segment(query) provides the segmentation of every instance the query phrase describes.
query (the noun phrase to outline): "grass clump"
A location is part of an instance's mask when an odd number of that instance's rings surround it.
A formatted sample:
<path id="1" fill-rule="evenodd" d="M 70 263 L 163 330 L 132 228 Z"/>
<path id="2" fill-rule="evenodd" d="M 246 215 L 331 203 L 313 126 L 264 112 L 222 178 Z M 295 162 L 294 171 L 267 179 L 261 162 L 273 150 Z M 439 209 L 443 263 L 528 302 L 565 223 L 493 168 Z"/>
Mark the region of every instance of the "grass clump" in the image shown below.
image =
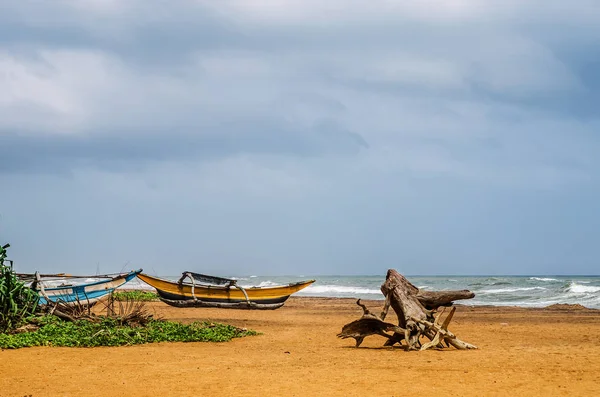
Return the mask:
<path id="1" fill-rule="evenodd" d="M 127 301 L 131 300 L 140 301 L 154 301 L 158 300 L 158 295 L 154 292 L 138 290 L 130 290 L 128 291 L 115 291 L 112 295 L 113 299 L 117 301 Z"/>
<path id="2" fill-rule="evenodd" d="M 258 334 L 256 332 L 228 325 L 203 322 L 197 322 L 186 324 L 162 320 L 152 320 L 143 327 L 139 326 L 121 325 L 115 318 L 105 317 L 98 322 L 92 322 L 84 320 L 78 320 L 74 322 L 63 321 L 54 316 L 47 316 L 39 319 L 39 327 L 36 331 L 11 334 L 0 334 L 0 349 L 12 349 L 35 346 L 78 347 L 119 346 L 161 342 L 225 342 L 231 339 Z"/>

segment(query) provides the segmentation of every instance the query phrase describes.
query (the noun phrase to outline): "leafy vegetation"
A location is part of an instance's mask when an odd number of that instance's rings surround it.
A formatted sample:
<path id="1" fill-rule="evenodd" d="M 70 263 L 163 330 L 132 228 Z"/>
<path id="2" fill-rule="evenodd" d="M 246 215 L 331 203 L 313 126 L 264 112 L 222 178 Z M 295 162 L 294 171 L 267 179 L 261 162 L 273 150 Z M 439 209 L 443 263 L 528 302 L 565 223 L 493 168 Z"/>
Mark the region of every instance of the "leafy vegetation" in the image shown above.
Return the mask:
<path id="1" fill-rule="evenodd" d="M 185 324 L 154 318 L 152 314 L 145 309 L 144 302 L 157 299 L 157 294 L 145 291 L 121 291 L 114 293 L 106 305 L 106 315 L 97 315 L 86 302 L 65 303 L 59 302 L 43 306 L 46 315 L 35 317 L 39 299 L 38 294 L 18 279 L 10 266 L 5 265 L 7 244 L 0 247 L 0 349 L 12 349 L 34 346 L 55 346 L 78 347 L 115 346 L 131 345 L 158 342 L 196 342 L 201 341 L 224 342 L 232 339 L 256 334 L 256 332 L 228 325 L 200 322 Z"/>
<path id="2" fill-rule="evenodd" d="M 117 301 L 125 301 L 129 300 L 142 301 L 153 301 L 158 300 L 158 296 L 156 293 L 147 291 L 137 290 L 132 290 L 128 291 L 117 291 L 112 294 L 113 299 Z"/>
<path id="3" fill-rule="evenodd" d="M 6 332 L 16 328 L 23 324 L 26 318 L 34 314 L 37 308 L 38 298 L 37 293 L 28 287 L 16 277 L 10 266 L 5 265 L 6 257 L 6 251 L 11 245 L 6 244 L 0 247 L 0 332 Z"/>
<path id="4" fill-rule="evenodd" d="M 142 327 L 136 326 L 120 325 L 119 320 L 109 317 L 102 317 L 99 322 L 92 322 L 81 319 L 73 322 L 61 320 L 54 316 L 48 316 L 38 319 L 39 327 L 36 331 L 11 334 L 0 334 L 0 349 L 11 349 L 34 346 L 56 346 L 79 347 L 115 346 L 131 345 L 158 342 L 225 342 L 232 339 L 257 334 L 256 332 L 227 325 L 204 322 L 195 322 L 191 324 L 183 324 L 171 321 L 157 320 L 152 320 Z"/>

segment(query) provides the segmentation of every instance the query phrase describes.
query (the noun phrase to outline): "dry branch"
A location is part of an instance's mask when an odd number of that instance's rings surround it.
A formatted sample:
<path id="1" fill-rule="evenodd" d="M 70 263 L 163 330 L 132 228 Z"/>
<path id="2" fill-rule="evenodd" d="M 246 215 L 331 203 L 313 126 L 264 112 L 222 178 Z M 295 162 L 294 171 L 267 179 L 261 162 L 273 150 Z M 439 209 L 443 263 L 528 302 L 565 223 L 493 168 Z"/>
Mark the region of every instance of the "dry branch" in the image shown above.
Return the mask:
<path id="1" fill-rule="evenodd" d="M 394 336 L 385 333 L 391 331 L 398 333 L 404 333 L 403 329 L 393 324 L 385 322 L 369 311 L 365 305 L 362 305 L 359 298 L 356 303 L 363 309 L 363 316 L 359 319 L 345 325 L 337 336 L 343 339 L 348 338 L 354 338 L 356 342 L 356 347 L 359 347 L 366 336 L 373 335 L 380 335 L 389 339 Z"/>
<path id="2" fill-rule="evenodd" d="M 456 300 L 471 299 L 476 295 L 468 290 L 435 291 L 425 291 L 419 289 L 416 296 L 419 301 L 426 309 L 435 310 L 441 307 L 450 307 Z"/>

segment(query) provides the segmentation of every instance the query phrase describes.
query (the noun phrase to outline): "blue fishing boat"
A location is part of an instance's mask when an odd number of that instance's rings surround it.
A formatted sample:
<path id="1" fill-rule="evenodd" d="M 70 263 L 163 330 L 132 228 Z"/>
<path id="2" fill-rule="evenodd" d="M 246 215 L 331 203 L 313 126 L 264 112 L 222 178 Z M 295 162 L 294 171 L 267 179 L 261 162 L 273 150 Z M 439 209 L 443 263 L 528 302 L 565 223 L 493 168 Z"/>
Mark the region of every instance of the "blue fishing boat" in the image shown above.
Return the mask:
<path id="1" fill-rule="evenodd" d="M 48 304 L 48 301 L 54 302 L 73 303 L 77 302 L 84 305 L 90 305 L 96 303 L 98 300 L 112 292 L 117 288 L 123 285 L 137 276 L 144 269 L 140 269 L 132 272 L 117 275 L 103 280 L 87 283 L 77 284 L 67 283 L 63 281 L 60 285 L 51 287 L 47 286 L 45 281 L 38 276 L 31 284 L 30 287 L 39 293 L 39 304 L 42 305 Z M 91 276 L 95 278 L 103 276 Z"/>

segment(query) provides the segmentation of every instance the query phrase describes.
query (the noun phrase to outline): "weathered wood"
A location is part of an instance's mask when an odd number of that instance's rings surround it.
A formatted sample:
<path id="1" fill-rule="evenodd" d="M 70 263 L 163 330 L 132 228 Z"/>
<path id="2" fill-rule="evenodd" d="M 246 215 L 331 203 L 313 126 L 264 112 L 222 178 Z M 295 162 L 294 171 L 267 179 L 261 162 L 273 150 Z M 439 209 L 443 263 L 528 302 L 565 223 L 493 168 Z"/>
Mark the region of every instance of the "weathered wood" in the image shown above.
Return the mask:
<path id="1" fill-rule="evenodd" d="M 406 342 L 409 350 L 416 350 L 420 348 L 420 343 L 419 339 L 425 328 L 419 326 L 419 320 L 429 320 L 434 321 L 432 312 L 426 309 L 416 297 L 419 290 L 403 276 L 394 269 L 390 269 L 387 274 L 386 280 L 380 288 L 385 297 L 390 300 L 390 305 L 395 312 L 398 318 L 400 327 L 404 329 L 404 333 L 403 338 Z M 395 335 L 396 340 L 401 339 L 401 335 Z"/>
<path id="2" fill-rule="evenodd" d="M 360 346 L 366 336 L 375 335 L 380 335 L 389 339 L 393 336 L 385 333 L 391 331 L 398 333 L 404 333 L 403 329 L 393 324 L 382 321 L 380 318 L 370 312 L 366 306 L 358 299 L 356 303 L 359 306 L 363 309 L 363 316 L 359 319 L 345 325 L 337 336 L 343 339 L 348 338 L 354 338 L 356 342 L 356 347 Z"/>
<path id="3" fill-rule="evenodd" d="M 455 312 L 455 308 L 453 308 L 441 326 L 436 321 L 433 311 L 426 308 L 418 297 L 421 291 L 394 269 L 389 269 L 385 280 L 381 288 L 383 293 L 390 301 L 390 305 L 398 316 L 400 327 L 404 328 L 404 339 L 409 350 L 423 350 L 434 347 L 441 347 L 442 340 L 458 349 L 469 349 L 477 347 L 460 340 L 454 335 L 447 328 Z M 471 296 L 470 291 L 455 291 L 443 292 L 421 295 L 430 298 L 435 298 L 431 307 L 439 307 L 439 303 L 449 303 L 458 296 Z M 422 346 L 420 342 L 421 335 L 427 337 L 431 341 Z M 393 335 L 395 340 L 400 339 L 401 335 Z"/>
<path id="4" fill-rule="evenodd" d="M 433 310 L 437 309 L 440 307 L 447 307 L 452 305 L 456 300 L 471 299 L 476 295 L 468 290 L 433 291 L 427 291 L 419 289 L 416 296 L 419 301 L 426 309 Z"/>
<path id="5" fill-rule="evenodd" d="M 394 269 L 390 269 L 387 274 L 385 283 L 381 286 L 381 290 L 386 299 L 390 299 L 390 305 L 396 313 L 398 317 L 400 327 L 407 328 L 407 323 L 411 317 L 426 320 L 432 316 L 419 301 L 416 297 L 419 289 L 412 284 L 403 276 Z"/>
<path id="6" fill-rule="evenodd" d="M 420 289 L 412 284 L 403 276 L 393 269 L 389 269 L 386 279 L 390 277 L 390 272 L 392 272 L 392 277 L 400 277 L 402 285 L 412 294 L 417 296 L 416 297 L 425 309 L 434 310 L 440 307 L 447 307 L 452 305 L 454 301 L 474 298 L 475 294 L 468 290 L 429 291 Z"/>
<path id="7" fill-rule="evenodd" d="M 16 334 L 25 333 L 38 331 L 37 330 L 41 327 L 39 325 L 35 324 L 26 324 L 22 326 L 15 329 L 11 332 L 9 333 Z"/>
<path id="8" fill-rule="evenodd" d="M 56 309 L 54 310 L 53 310 L 51 314 L 61 319 L 66 321 L 75 322 L 76 320 L 75 318 L 68 314 L 61 311 L 62 310 Z"/>
<path id="9" fill-rule="evenodd" d="M 436 329 L 438 333 L 445 342 L 454 347 L 461 350 L 472 349 L 477 349 L 476 346 L 458 339 L 455 335 L 444 327 L 445 324 L 446 328 L 451 319 L 454 313 L 455 308 L 452 309 L 454 310 L 450 313 L 442 326 L 440 326 L 437 324 L 426 321 L 421 322 L 426 326 L 432 329 Z"/>
<path id="10" fill-rule="evenodd" d="M 451 306 L 454 300 L 471 298 L 475 295 L 468 290 L 454 291 L 421 291 L 394 269 L 389 269 L 385 281 L 380 288 L 386 299 L 383 310 L 380 317 L 373 314 L 358 299 L 357 304 L 363 308 L 363 315 L 360 319 L 345 325 L 338 337 L 345 338 L 351 337 L 355 339 L 357 348 L 362 342 L 365 337 L 371 335 L 380 335 L 388 338 L 384 346 L 391 346 L 404 341 L 406 350 L 424 350 L 432 348 L 441 348 L 445 346 L 452 346 L 458 349 L 473 349 L 477 347 L 461 340 L 448 330 L 448 326 L 454 315 L 456 309 L 454 306 L 440 326 L 442 314 L 446 306 Z M 390 306 L 397 315 L 399 327 L 384 321 Z M 444 307 L 443 311 L 436 317 L 434 311 L 440 307 Z M 421 337 L 429 339 L 427 343 L 421 344 Z M 392 331 L 393 335 L 385 333 Z"/>
<path id="11" fill-rule="evenodd" d="M 390 331 L 397 332 L 403 332 L 404 330 L 393 324 L 384 322 L 377 318 L 367 317 L 362 318 L 354 321 L 344 326 L 341 333 L 337 334 L 337 336 L 343 339 L 348 338 L 354 338 L 356 341 L 356 347 L 359 347 L 365 337 L 372 335 L 380 335 L 389 339 L 394 335 L 385 333 Z"/>

